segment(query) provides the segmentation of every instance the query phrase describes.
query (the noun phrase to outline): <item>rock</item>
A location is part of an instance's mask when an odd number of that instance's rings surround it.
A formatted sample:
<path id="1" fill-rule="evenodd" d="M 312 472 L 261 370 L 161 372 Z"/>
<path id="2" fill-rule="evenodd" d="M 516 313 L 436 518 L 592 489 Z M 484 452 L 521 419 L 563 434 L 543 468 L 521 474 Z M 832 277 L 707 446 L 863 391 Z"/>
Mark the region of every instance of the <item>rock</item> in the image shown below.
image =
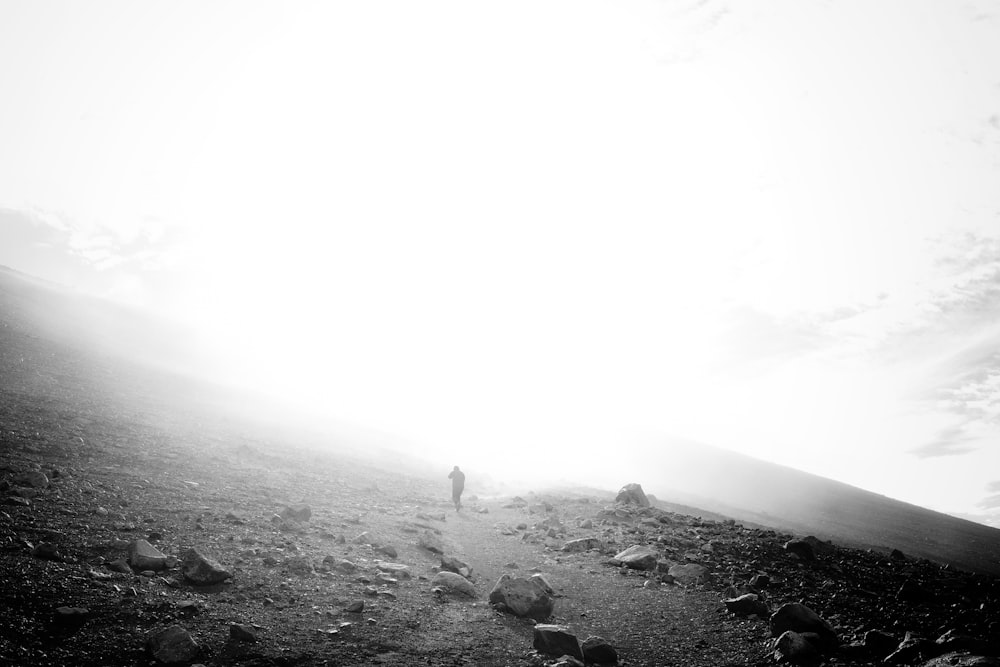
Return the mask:
<path id="1" fill-rule="evenodd" d="M 56 626 L 66 629 L 77 629 L 83 626 L 90 617 L 90 611 L 86 608 L 64 606 L 60 606 L 55 611 L 53 621 Z"/>
<path id="2" fill-rule="evenodd" d="M 767 617 L 770 611 L 766 603 L 760 600 L 758 595 L 752 594 L 745 594 L 735 598 L 727 599 L 724 602 L 728 611 L 738 616 L 747 616 L 755 614 L 763 618 Z"/>
<path id="3" fill-rule="evenodd" d="M 129 563 L 133 569 L 137 571 L 150 570 L 157 571 L 165 568 L 167 557 L 162 553 L 143 539 L 139 539 L 130 543 L 128 547 L 128 557 Z"/>
<path id="4" fill-rule="evenodd" d="M 650 503 L 640 484 L 634 483 L 629 483 L 621 488 L 616 497 L 616 502 L 628 504 L 634 504 L 643 507 L 649 507 Z"/>
<path id="5" fill-rule="evenodd" d="M 12 481 L 15 485 L 35 488 L 40 489 L 44 489 L 48 487 L 50 483 L 48 477 L 43 473 L 39 471 L 28 471 L 15 476 Z"/>
<path id="6" fill-rule="evenodd" d="M 231 574 L 216 561 L 203 555 L 192 547 L 183 554 L 182 573 L 185 579 L 196 585 L 210 585 L 220 583 L 231 577 Z"/>
<path id="7" fill-rule="evenodd" d="M 920 582 L 913 578 L 909 578 L 903 582 L 896 594 L 896 598 L 902 601 L 914 603 L 928 602 L 934 597 Z"/>
<path id="8" fill-rule="evenodd" d="M 471 578 L 472 572 L 472 568 L 462 561 L 454 557 L 441 555 L 441 568 L 445 570 L 459 574 L 467 579 Z"/>
<path id="9" fill-rule="evenodd" d="M 443 554 L 444 550 L 443 542 L 439 536 L 433 532 L 426 529 L 420 536 L 418 542 L 418 546 L 434 553 L 439 554 Z"/>
<path id="10" fill-rule="evenodd" d="M 534 582 L 540 586 L 548 595 L 553 596 L 556 594 L 553 588 L 543 575 L 540 573 L 536 573 L 531 575 L 530 580 Z"/>
<path id="11" fill-rule="evenodd" d="M 613 557 L 624 565 L 632 569 L 645 570 L 651 570 L 655 569 L 658 558 L 658 552 L 651 547 L 643 545 L 633 545 Z"/>
<path id="12" fill-rule="evenodd" d="M 565 543 L 562 548 L 562 551 L 571 553 L 576 552 L 582 552 L 594 549 L 600 549 L 602 545 L 600 540 L 595 537 L 588 537 L 571 540 Z"/>
<path id="13" fill-rule="evenodd" d="M 579 641 L 576 636 L 570 633 L 567 627 L 561 625 L 547 624 L 538 624 L 533 627 L 533 648 L 541 653 L 556 656 L 568 655 L 574 658 L 583 660 L 583 653 Z"/>
<path id="14" fill-rule="evenodd" d="M 390 558 L 398 558 L 398 551 L 394 546 L 390 545 L 382 545 L 377 547 L 376 546 L 376 551 L 385 555 Z"/>
<path id="15" fill-rule="evenodd" d="M 893 665 L 910 664 L 920 660 L 927 659 L 936 656 L 940 653 L 936 644 L 925 638 L 921 637 L 907 631 L 903 641 L 898 646 L 896 650 L 884 659 L 883 663 Z"/>
<path id="16" fill-rule="evenodd" d="M 760 590 L 766 589 L 770 583 L 770 576 L 764 573 L 759 573 L 750 578 L 749 585 L 755 589 Z"/>
<path id="17" fill-rule="evenodd" d="M 126 574 L 131 574 L 132 570 L 128 563 L 125 559 L 118 559 L 106 564 L 107 568 L 115 572 Z"/>
<path id="18" fill-rule="evenodd" d="M 696 563 L 687 563 L 683 564 L 673 564 L 666 573 L 678 583 L 688 586 L 708 582 L 711 578 L 709 572 L 706 567 Z"/>
<path id="19" fill-rule="evenodd" d="M 305 522 L 309 520 L 311 516 L 311 508 L 305 504 L 298 504 L 296 505 L 287 506 L 281 511 L 280 516 L 284 519 L 299 522 Z"/>
<path id="20" fill-rule="evenodd" d="M 874 656 L 881 659 L 894 652 L 900 643 L 900 640 L 881 630 L 871 630 L 865 633 L 863 640 L 863 646 Z"/>
<path id="21" fill-rule="evenodd" d="M 554 607 L 554 599 L 535 581 L 521 577 L 515 577 L 509 574 L 503 574 L 489 593 L 489 602 L 498 607 L 517 616 L 530 617 L 540 621 L 548 618 L 552 614 Z"/>
<path id="22" fill-rule="evenodd" d="M 381 561 L 376 561 L 376 568 L 381 571 L 402 579 L 407 579 L 411 578 L 411 572 L 409 566 L 404 564 Z"/>
<path id="23" fill-rule="evenodd" d="M 922 667 L 1000 667 L 1000 660 L 996 657 L 991 657 L 979 655 L 972 655 L 961 653 L 950 653 L 935 658 L 923 663 Z"/>
<path id="24" fill-rule="evenodd" d="M 358 566 L 350 560 L 343 559 L 339 559 L 333 556 L 328 555 L 323 559 L 323 564 L 335 570 L 344 574 L 353 574 L 358 570 Z"/>
<path id="25" fill-rule="evenodd" d="M 588 518 L 580 523 L 579 528 L 586 530 L 593 529 L 593 521 Z"/>
<path id="26" fill-rule="evenodd" d="M 890 554 L 890 559 L 894 561 L 901 562 L 905 562 L 908 560 L 904 553 L 897 548 L 893 548 Z"/>
<path id="27" fill-rule="evenodd" d="M 616 650 L 605 640 L 598 636 L 591 636 L 582 642 L 581 647 L 584 661 L 588 663 L 592 663 L 600 665 L 613 665 L 618 663 L 618 656 Z"/>
<path id="28" fill-rule="evenodd" d="M 467 579 L 456 573 L 447 571 L 437 573 L 431 582 L 432 586 L 441 588 L 449 592 L 457 593 L 465 595 L 474 599 L 477 595 L 474 585 Z"/>
<path id="29" fill-rule="evenodd" d="M 815 646 L 799 633 L 790 630 L 784 632 L 779 636 L 774 645 L 774 660 L 781 662 L 786 661 L 796 665 L 813 665 L 818 664 L 821 658 L 821 653 Z"/>
<path id="30" fill-rule="evenodd" d="M 199 652 L 199 647 L 188 631 L 177 624 L 150 634 L 147 638 L 147 648 L 154 658 L 163 664 L 174 664 L 190 662 L 196 658 Z"/>
<path id="31" fill-rule="evenodd" d="M 991 652 L 991 643 L 984 639 L 961 633 L 952 628 L 936 639 L 935 643 L 941 653 L 945 653 L 966 652 L 972 654 L 987 654 Z"/>
<path id="32" fill-rule="evenodd" d="M 363 600 L 355 600 L 345 606 L 344 611 L 350 613 L 362 613 L 364 610 L 365 604 Z"/>
<path id="33" fill-rule="evenodd" d="M 42 542 L 31 549 L 31 555 L 37 558 L 48 560 L 61 560 L 61 555 L 56 544 L 48 542 Z"/>
<path id="34" fill-rule="evenodd" d="M 251 626 L 235 623 L 230 625 L 230 640 L 237 642 L 255 643 L 259 640 L 255 629 Z"/>
<path id="35" fill-rule="evenodd" d="M 291 557 L 285 560 L 284 565 L 285 569 L 290 573 L 299 576 L 310 576 L 314 571 L 314 567 L 311 561 L 307 556 L 302 555 Z"/>
<path id="36" fill-rule="evenodd" d="M 569 655 L 562 655 L 552 665 L 552 667 L 586 667 L 585 663 L 582 661 Z"/>
<path id="37" fill-rule="evenodd" d="M 816 557 L 813 545 L 804 540 L 790 540 L 784 544 L 783 549 L 805 561 L 814 561 Z"/>
<path id="38" fill-rule="evenodd" d="M 833 649 L 839 644 L 839 640 L 831 625 L 820 617 L 811 609 L 800 603 L 787 603 L 778 609 L 771 617 L 769 621 L 772 636 L 779 637 L 785 632 L 789 630 L 799 634 L 811 632 L 819 636 L 824 650 Z"/>

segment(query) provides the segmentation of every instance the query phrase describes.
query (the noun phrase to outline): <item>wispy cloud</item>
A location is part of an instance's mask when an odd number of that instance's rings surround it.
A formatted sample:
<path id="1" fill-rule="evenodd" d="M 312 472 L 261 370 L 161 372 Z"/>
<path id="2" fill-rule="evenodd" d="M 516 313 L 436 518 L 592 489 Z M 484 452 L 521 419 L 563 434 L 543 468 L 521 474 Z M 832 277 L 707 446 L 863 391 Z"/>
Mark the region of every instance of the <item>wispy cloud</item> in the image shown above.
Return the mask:
<path id="1" fill-rule="evenodd" d="M 933 440 L 909 451 L 920 458 L 924 458 L 961 455 L 975 451 L 976 447 L 973 443 L 977 440 L 976 436 L 969 435 L 961 425 L 940 430 Z"/>

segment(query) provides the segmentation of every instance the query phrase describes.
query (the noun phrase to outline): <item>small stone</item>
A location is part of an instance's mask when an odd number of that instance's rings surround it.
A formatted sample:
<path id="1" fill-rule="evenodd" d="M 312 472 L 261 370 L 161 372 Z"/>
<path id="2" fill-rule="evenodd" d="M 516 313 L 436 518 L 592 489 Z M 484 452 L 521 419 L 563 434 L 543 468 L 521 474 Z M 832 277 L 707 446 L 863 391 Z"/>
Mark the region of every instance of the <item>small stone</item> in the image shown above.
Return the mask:
<path id="1" fill-rule="evenodd" d="M 149 570 L 157 571 L 166 568 L 166 556 L 143 539 L 132 541 L 128 546 L 129 563 L 136 571 Z"/>
<path id="2" fill-rule="evenodd" d="M 363 600 L 357 600 L 351 602 L 345 606 L 344 611 L 351 613 L 362 613 L 364 610 L 365 604 Z"/>
<path id="3" fill-rule="evenodd" d="M 578 639 L 569 630 L 566 626 L 550 624 L 536 624 L 533 629 L 533 648 L 541 653 L 556 656 L 568 655 L 574 658 L 582 660 L 584 656 Z"/>
<path id="4" fill-rule="evenodd" d="M 311 508 L 305 504 L 296 504 L 298 505 L 287 506 L 281 511 L 280 516 L 284 519 L 297 522 L 305 522 L 309 520 L 311 516 Z"/>
<path id="5" fill-rule="evenodd" d="M 197 585 L 207 585 L 218 584 L 233 576 L 216 561 L 201 554 L 196 549 L 192 548 L 187 550 L 183 557 L 182 575 L 190 582 Z"/>
<path id="6" fill-rule="evenodd" d="M 199 652 L 199 647 L 188 631 L 179 625 L 175 625 L 150 634 L 147 638 L 147 648 L 156 660 L 162 663 L 169 664 L 187 663 L 193 661 Z"/>
<path id="7" fill-rule="evenodd" d="M 58 546 L 56 544 L 48 542 L 42 542 L 32 548 L 31 555 L 37 558 L 49 560 L 60 560 L 61 556 L 58 550 Z"/>
<path id="8" fill-rule="evenodd" d="M 230 625 L 230 640 L 237 642 L 255 643 L 259 640 L 255 630 L 252 626 L 234 623 Z"/>

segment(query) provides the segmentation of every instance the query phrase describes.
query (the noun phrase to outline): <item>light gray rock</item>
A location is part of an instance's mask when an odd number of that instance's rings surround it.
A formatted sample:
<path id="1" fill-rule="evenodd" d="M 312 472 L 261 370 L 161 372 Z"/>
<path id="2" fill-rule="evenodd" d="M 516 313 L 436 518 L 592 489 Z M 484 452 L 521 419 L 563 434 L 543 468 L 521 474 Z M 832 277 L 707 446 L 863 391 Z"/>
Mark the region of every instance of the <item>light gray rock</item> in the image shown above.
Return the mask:
<path id="1" fill-rule="evenodd" d="M 603 546 L 599 538 L 593 537 L 586 537 L 568 541 L 563 545 L 562 550 L 569 553 L 582 552 L 594 549 L 599 549 Z"/>
<path id="2" fill-rule="evenodd" d="M 440 588 L 450 592 L 461 594 L 470 597 L 475 598 L 477 595 L 474 585 L 464 577 L 456 573 L 447 571 L 437 573 L 431 582 L 433 587 Z"/>
<path id="3" fill-rule="evenodd" d="M 546 619 L 551 616 L 554 608 L 554 600 L 539 583 L 530 579 L 503 574 L 489 593 L 489 602 L 498 607 L 517 616 L 530 617 L 540 621 Z"/>
<path id="4" fill-rule="evenodd" d="M 710 580 L 710 574 L 706 567 L 696 563 L 674 564 L 666 571 L 676 582 L 688 586 L 706 582 Z"/>
<path id="5" fill-rule="evenodd" d="M 133 569 L 138 571 L 151 570 L 156 571 L 164 569 L 166 565 L 167 556 L 148 543 L 146 540 L 140 539 L 130 543 L 127 550 L 129 563 Z"/>
<path id="6" fill-rule="evenodd" d="M 411 572 L 409 566 L 399 563 L 394 563 L 383 561 L 376 561 L 376 568 L 382 572 L 386 573 L 401 579 L 407 579 L 411 578 Z"/>
<path id="7" fill-rule="evenodd" d="M 436 533 L 426 530 L 421 533 L 418 542 L 418 546 L 436 554 L 443 554 L 444 550 L 444 545 L 442 540 Z"/>
<path id="8" fill-rule="evenodd" d="M 579 641 L 576 636 L 572 634 L 566 626 L 551 624 L 536 624 L 533 629 L 533 648 L 541 653 L 554 656 L 568 655 L 581 661 L 584 656 Z"/>
<path id="9" fill-rule="evenodd" d="M 280 515 L 283 519 L 299 522 L 305 522 L 309 520 L 311 516 L 311 508 L 305 504 L 297 504 L 295 505 L 287 506 L 281 511 Z"/>
<path id="10" fill-rule="evenodd" d="M 659 554 L 654 548 L 644 545 L 634 545 L 613 556 L 615 560 L 619 561 L 624 565 L 632 569 L 645 570 L 651 570 L 655 569 Z"/>

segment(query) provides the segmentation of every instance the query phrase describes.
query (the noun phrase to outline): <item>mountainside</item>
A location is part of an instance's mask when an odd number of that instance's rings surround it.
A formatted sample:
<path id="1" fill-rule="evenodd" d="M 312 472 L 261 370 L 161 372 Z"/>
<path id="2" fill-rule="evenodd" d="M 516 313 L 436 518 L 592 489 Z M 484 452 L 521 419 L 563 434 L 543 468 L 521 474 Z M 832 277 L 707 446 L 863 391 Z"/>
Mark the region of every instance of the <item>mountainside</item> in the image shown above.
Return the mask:
<path id="1" fill-rule="evenodd" d="M 110 340 L 95 348 L 57 333 L 75 328 L 58 308 L 65 295 L 32 297 L 31 281 L 3 273 L 3 301 L 0 305 L 0 499 L 0 664 L 58 666 L 188 664 L 282 667 L 290 665 L 565 667 L 593 664 L 712 666 L 772 664 L 778 658 L 798 664 L 997 666 L 1000 579 L 935 564 L 912 553 L 859 550 L 750 525 L 680 505 L 649 507 L 614 503 L 611 491 L 525 493 L 522 497 L 488 496 L 473 476 L 460 513 L 451 506 L 446 470 L 427 471 L 391 451 L 372 456 L 378 438 L 359 430 L 331 435 L 305 429 L 226 389 L 120 358 Z M 755 484 L 781 484 L 788 471 L 740 462 Z M 823 493 L 806 478 L 785 493 Z M 702 473 L 717 480 L 722 471 L 705 462 Z M 834 510 L 821 504 L 814 510 L 824 517 Z"/>
<path id="2" fill-rule="evenodd" d="M 693 443 L 670 441 L 661 447 L 663 478 L 651 475 L 648 486 L 663 479 L 664 497 L 745 521 L 861 547 L 868 547 L 887 551 L 896 548 L 912 554 L 975 571 L 1000 574 L 1000 530 L 903 502 L 825 478 L 728 451 Z"/>

